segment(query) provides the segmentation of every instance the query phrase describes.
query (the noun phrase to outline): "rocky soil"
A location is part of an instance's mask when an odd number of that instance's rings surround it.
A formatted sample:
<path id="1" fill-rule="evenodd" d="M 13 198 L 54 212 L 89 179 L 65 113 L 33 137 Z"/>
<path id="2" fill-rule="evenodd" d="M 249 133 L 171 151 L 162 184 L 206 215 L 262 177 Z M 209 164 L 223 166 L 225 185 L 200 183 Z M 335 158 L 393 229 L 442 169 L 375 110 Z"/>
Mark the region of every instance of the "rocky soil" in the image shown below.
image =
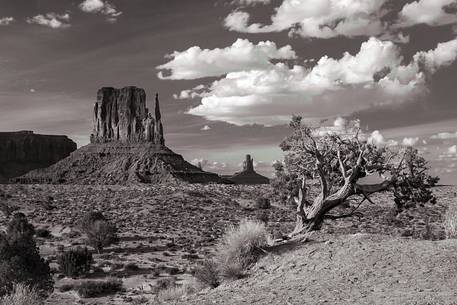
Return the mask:
<path id="1" fill-rule="evenodd" d="M 261 196 L 269 197 L 270 186 L 202 185 L 104 186 L 61 185 L 0 185 L 0 201 L 25 213 L 37 228 L 48 228 L 53 237 L 39 240 L 41 253 L 51 261 L 51 267 L 56 268 L 56 256 L 64 249 L 84 244 L 84 238 L 77 230 L 78 221 L 89 211 L 101 211 L 119 228 L 121 242 L 95 255 L 95 271 L 88 278 L 95 279 L 114 277 L 121 278 L 127 291 L 110 297 L 95 299 L 81 299 L 71 292 L 60 292 L 58 287 L 81 280 L 64 278 L 56 274 L 56 290 L 48 304 L 129 304 L 140 298 L 153 298 L 155 286 L 159 280 L 174 277 L 180 282 L 189 281 L 191 267 L 210 253 L 226 228 L 237 223 L 244 218 L 268 218 L 268 228 L 277 238 L 292 229 L 294 218 L 293 208 L 275 205 L 270 209 L 262 210 L 255 208 L 255 200 Z M 395 214 L 392 198 L 385 194 L 372 198 L 377 204 L 364 203 L 359 209 L 365 217 L 327 222 L 313 242 L 300 245 L 293 249 L 273 251 L 250 271 L 251 276 L 246 279 L 226 284 L 214 290 L 202 292 L 199 296 L 187 297 L 180 304 L 425 304 L 413 302 L 426 300 L 419 297 L 429 295 L 441 302 L 429 304 L 446 304 L 453 292 L 447 290 L 448 285 L 455 285 L 455 265 L 454 255 L 457 245 L 452 241 L 439 241 L 445 237 L 441 219 L 449 203 L 455 201 L 457 187 L 436 188 L 437 204 L 414 208 L 398 215 Z M 0 229 L 4 229 L 8 219 L 0 212 Z M 334 213 L 348 213 L 357 203 L 351 205 Z M 140 268 L 126 268 L 133 263 Z M 375 303 L 375 298 L 386 302 Z M 375 296 L 386 295 L 384 299 Z M 370 285 L 376 285 L 371 291 Z"/>

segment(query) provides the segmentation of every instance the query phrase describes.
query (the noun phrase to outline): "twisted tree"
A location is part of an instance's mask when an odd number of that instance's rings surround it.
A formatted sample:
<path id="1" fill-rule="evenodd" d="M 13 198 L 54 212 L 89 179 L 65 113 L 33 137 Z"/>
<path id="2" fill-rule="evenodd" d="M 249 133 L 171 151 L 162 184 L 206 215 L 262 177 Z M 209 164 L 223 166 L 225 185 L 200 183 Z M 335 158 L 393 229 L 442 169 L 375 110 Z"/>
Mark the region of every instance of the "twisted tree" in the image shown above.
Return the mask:
<path id="1" fill-rule="evenodd" d="M 296 193 L 291 195 L 297 206 L 296 226 L 289 238 L 302 233 L 320 229 L 325 219 L 335 219 L 357 215 L 362 216 L 356 210 L 363 202 L 367 201 L 374 204 L 370 196 L 375 193 L 386 191 L 393 191 L 398 211 L 422 203 L 430 201 L 434 204 L 435 198 L 431 190 L 439 179 L 428 174 L 427 162 L 419 154 L 417 150 L 411 147 L 397 149 L 386 147 L 381 147 L 368 143 L 361 133 L 358 124 L 354 122 L 339 132 L 328 132 L 316 127 L 311 127 L 303 123 L 301 117 L 295 115 L 290 124 L 292 132 L 279 146 L 286 154 L 283 167 L 278 166 L 278 178 L 289 177 L 283 185 Z M 358 204 L 350 213 L 342 215 L 336 215 L 329 213 L 337 207 L 347 203 L 351 200 L 358 200 Z M 360 180 L 368 175 L 376 175 L 380 180 L 373 184 L 364 184 Z M 317 179 L 319 187 L 318 195 L 311 199 L 309 190 L 311 184 L 315 184 Z M 297 194 L 290 185 L 299 185 Z M 290 181 L 291 177 L 296 179 L 295 183 Z"/>

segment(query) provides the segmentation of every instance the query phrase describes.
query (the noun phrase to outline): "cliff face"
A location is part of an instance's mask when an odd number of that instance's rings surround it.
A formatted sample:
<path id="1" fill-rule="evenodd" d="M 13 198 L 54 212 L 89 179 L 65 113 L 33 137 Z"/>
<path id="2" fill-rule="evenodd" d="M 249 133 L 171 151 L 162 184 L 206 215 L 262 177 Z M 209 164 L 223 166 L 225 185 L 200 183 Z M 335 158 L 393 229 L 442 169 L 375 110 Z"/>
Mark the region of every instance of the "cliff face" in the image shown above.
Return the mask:
<path id="1" fill-rule="evenodd" d="M 22 131 L 20 132 L 0 132 L 0 182 L 4 182 L 8 179 L 22 175 L 34 169 L 47 167 L 66 157 L 77 148 L 75 143 L 66 136 L 43 135 L 35 134 L 31 131 Z"/>
<path id="2" fill-rule="evenodd" d="M 164 145 L 163 129 L 159 107 L 158 96 L 156 96 L 155 117 L 151 115 L 146 107 L 146 95 L 144 89 L 133 87 L 127 87 L 120 89 L 106 87 L 99 90 L 97 94 L 97 101 L 94 107 L 94 114 L 93 118 L 94 124 L 93 132 L 91 136 L 91 143 L 103 143 L 112 142 L 133 143 L 150 142 L 160 145 Z"/>

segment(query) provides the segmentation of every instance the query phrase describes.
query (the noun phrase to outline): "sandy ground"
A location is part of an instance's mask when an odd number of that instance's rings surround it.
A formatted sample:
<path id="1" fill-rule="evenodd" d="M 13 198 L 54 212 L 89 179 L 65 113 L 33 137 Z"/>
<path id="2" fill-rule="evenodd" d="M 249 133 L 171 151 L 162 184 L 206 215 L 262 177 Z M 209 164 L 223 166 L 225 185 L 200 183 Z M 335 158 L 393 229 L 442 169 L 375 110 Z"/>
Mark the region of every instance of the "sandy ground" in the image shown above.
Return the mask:
<path id="1" fill-rule="evenodd" d="M 312 241 L 287 249 L 278 249 L 262 259 L 251 271 L 251 275 L 245 279 L 230 282 L 212 290 L 203 292 L 197 296 L 185 298 L 179 304 L 193 304 L 197 305 L 214 304 L 268 304 L 272 305 L 295 304 L 340 304 L 381 305 L 394 304 L 398 305 L 457 304 L 457 240 L 431 241 L 415 240 L 403 238 L 393 238 L 379 235 L 365 234 L 339 235 L 314 235 Z"/>
<path id="2" fill-rule="evenodd" d="M 84 245 L 84 237 L 77 231 L 77 224 L 84 214 L 94 210 L 101 211 L 118 227 L 121 239 L 119 243 L 94 256 L 96 271 L 89 275 L 90 279 L 120 278 L 123 282 L 126 292 L 99 299 L 81 299 L 73 292 L 58 292 L 62 285 L 83 280 L 64 278 L 56 273 L 56 290 L 47 304 L 130 304 L 140 297 L 151 299 L 158 280 L 173 277 L 180 283 L 189 281 L 191 267 L 208 255 L 226 228 L 245 218 L 256 218 L 263 213 L 269 218 L 268 227 L 275 237 L 288 232 L 293 225 L 294 213 L 290 207 L 275 206 L 267 210 L 255 209 L 255 199 L 270 194 L 269 186 L 172 185 L 150 186 L 11 185 L 0 185 L 0 192 L 6 194 L 2 200 L 24 212 L 37 228 L 48 228 L 53 236 L 48 239 L 38 238 L 41 252 L 51 263 L 52 268 L 57 269 L 56 258 L 61 250 Z M 456 187 L 442 187 L 435 189 L 439 203 L 411 209 L 399 215 L 395 215 L 391 197 L 383 193 L 373 198 L 377 205 L 365 204 L 360 209 L 364 217 L 327 222 L 312 243 L 297 246 L 289 252 L 273 251 L 252 270 L 249 278 L 224 285 L 216 290 L 202 292 L 200 296 L 184 301 L 179 304 L 271 304 L 265 300 L 272 300 L 278 304 L 450 304 L 453 291 L 447 291 L 447 287 L 455 287 L 455 241 L 439 241 L 445 237 L 441 219 L 449 203 L 456 202 Z M 0 212 L 0 229 L 4 229 L 7 219 Z M 427 296 L 436 297 L 428 303 L 417 303 Z M 138 270 L 128 270 L 125 266 L 131 263 L 138 265 Z M 415 273 L 424 266 L 429 266 L 429 272 Z M 349 209 L 342 209 L 334 213 L 345 213 Z M 352 277 L 343 272 L 355 272 Z M 439 264 L 447 269 L 440 271 Z M 411 289 L 403 294 L 405 288 Z"/>

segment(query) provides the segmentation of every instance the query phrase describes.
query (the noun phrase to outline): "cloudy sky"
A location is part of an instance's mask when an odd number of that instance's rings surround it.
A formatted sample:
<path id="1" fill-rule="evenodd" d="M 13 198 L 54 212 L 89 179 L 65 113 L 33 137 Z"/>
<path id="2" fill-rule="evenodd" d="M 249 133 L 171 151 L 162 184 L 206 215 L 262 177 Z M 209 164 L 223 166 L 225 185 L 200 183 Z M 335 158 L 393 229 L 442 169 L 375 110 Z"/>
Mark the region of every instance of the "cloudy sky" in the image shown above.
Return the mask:
<path id="1" fill-rule="evenodd" d="M 253 155 L 260 173 L 271 174 L 271 162 L 282 157 L 278 144 L 288 132 L 287 123 L 292 114 L 300 114 L 307 120 L 338 128 L 348 119 L 360 119 L 363 130 L 381 145 L 413 145 L 422 151 L 444 183 L 455 183 L 457 179 L 457 0 L 117 0 L 0 0 L 0 131 L 31 130 L 40 133 L 69 135 L 79 146 L 87 144 L 91 128 L 91 113 L 97 89 L 104 86 L 119 87 L 133 85 L 146 88 L 151 106 L 153 93 L 160 92 L 167 144 L 190 161 L 202 160 L 206 170 L 229 173 L 237 170 L 246 152 Z"/>

